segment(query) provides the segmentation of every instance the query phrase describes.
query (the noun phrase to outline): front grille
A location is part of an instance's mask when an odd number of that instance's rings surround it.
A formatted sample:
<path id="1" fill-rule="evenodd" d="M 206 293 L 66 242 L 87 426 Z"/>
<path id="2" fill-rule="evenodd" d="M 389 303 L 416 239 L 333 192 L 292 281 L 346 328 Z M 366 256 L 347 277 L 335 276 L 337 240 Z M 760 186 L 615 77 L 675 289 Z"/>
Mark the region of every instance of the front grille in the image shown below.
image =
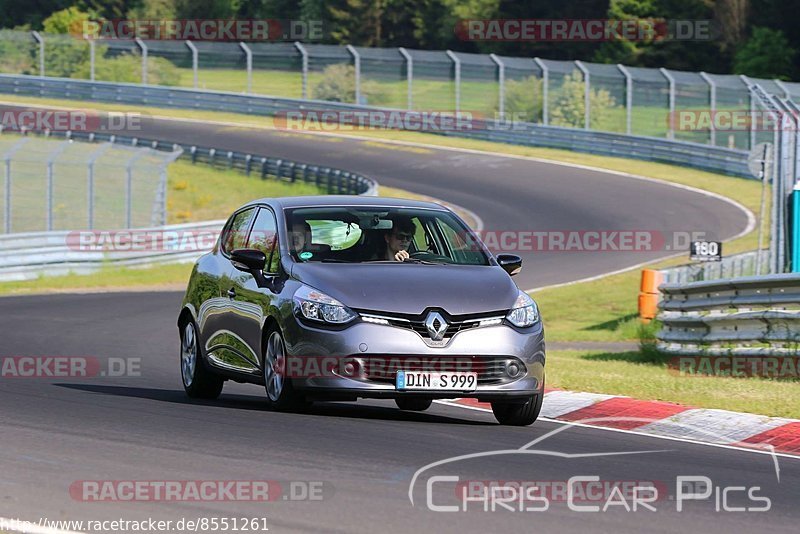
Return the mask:
<path id="1" fill-rule="evenodd" d="M 399 356 L 356 356 L 351 358 L 357 362 L 359 378 L 366 380 L 383 383 L 394 383 L 397 371 L 460 372 L 476 372 L 478 376 L 478 384 L 495 384 L 507 382 L 525 375 L 525 366 L 518 358 L 503 356 L 457 356 L 435 357 Z M 507 375 L 506 368 L 510 362 L 516 363 L 521 371 L 517 376 L 512 378 Z"/>
<path id="2" fill-rule="evenodd" d="M 417 333 L 427 344 L 437 346 L 444 346 L 459 332 L 476 328 L 486 324 L 494 325 L 501 324 L 504 317 L 504 312 L 496 312 L 459 316 L 452 316 L 441 310 L 431 309 L 419 315 L 389 315 L 382 313 L 360 312 L 364 320 L 380 321 L 391 326 L 411 330 Z M 430 311 L 437 311 L 447 323 L 447 327 L 440 341 L 433 341 L 425 323 Z"/>

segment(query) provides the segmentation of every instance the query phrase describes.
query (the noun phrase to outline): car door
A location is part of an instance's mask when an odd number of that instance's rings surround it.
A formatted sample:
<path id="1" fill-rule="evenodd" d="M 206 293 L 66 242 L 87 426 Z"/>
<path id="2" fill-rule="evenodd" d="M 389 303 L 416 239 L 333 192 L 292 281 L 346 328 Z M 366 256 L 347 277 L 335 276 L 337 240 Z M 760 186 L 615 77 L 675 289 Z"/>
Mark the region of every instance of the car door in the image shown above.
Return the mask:
<path id="1" fill-rule="evenodd" d="M 252 273 L 241 271 L 232 266 L 230 273 L 231 291 L 230 313 L 228 323 L 236 335 L 237 351 L 247 362 L 250 371 L 259 370 L 262 339 L 262 328 L 272 301 L 276 297 L 275 286 L 259 287 Z M 262 206 L 258 210 L 248 236 L 246 248 L 261 250 L 267 258 L 267 262 L 264 274 L 268 281 L 274 281 L 280 265 L 280 251 L 275 213 L 268 207 Z"/>
<path id="2" fill-rule="evenodd" d="M 257 207 L 248 207 L 234 214 L 224 229 L 220 240 L 219 261 L 220 275 L 218 279 L 217 297 L 205 301 L 203 305 L 203 339 L 208 359 L 217 366 L 231 370 L 250 371 L 252 367 L 248 359 L 244 358 L 235 323 L 230 320 L 233 315 L 231 307 L 232 299 L 230 291 L 233 285 L 231 279 L 233 267 L 230 258 L 230 251 L 245 247 L 249 230 L 257 211 Z"/>

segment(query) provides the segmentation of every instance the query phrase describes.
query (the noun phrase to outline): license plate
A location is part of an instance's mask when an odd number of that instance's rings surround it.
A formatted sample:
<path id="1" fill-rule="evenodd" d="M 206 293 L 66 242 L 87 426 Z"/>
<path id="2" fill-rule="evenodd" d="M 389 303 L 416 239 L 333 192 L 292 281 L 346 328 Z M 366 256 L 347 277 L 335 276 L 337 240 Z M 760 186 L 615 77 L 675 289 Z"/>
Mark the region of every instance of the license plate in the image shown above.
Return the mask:
<path id="1" fill-rule="evenodd" d="M 405 371 L 398 371 L 396 377 L 396 389 L 401 390 L 469 391 L 475 390 L 477 386 L 477 373 L 473 372 L 427 372 Z"/>

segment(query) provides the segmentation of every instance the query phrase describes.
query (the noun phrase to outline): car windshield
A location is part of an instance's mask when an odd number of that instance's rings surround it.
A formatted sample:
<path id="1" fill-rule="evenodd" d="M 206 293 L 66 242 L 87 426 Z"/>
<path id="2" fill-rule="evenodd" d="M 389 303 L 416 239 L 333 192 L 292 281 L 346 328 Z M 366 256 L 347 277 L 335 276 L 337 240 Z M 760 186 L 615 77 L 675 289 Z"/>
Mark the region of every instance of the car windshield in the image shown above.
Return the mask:
<path id="1" fill-rule="evenodd" d="M 489 265 L 488 259 L 470 229 L 448 211 L 413 208 L 387 208 L 358 206 L 338 207 L 315 207 L 286 210 L 291 255 L 296 261 L 305 262 L 352 263 L 371 262 L 392 262 L 401 261 L 413 263 L 471 265 Z"/>

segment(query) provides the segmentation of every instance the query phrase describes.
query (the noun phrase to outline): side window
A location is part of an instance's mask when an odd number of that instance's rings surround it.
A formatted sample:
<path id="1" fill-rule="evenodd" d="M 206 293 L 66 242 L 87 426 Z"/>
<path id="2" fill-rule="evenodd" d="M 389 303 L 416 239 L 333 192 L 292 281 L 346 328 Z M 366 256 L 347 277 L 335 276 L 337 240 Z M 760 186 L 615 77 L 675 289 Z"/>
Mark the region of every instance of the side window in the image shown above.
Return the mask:
<path id="1" fill-rule="evenodd" d="M 247 248 L 257 249 L 263 252 L 267 258 L 267 262 L 266 271 L 272 273 L 277 272 L 280 261 L 280 250 L 277 244 L 277 227 L 275 217 L 271 210 L 262 207 L 258 212 L 254 224 L 247 241 Z"/>
<path id="2" fill-rule="evenodd" d="M 235 215 L 223 233 L 222 240 L 222 249 L 224 253 L 228 254 L 233 250 L 245 247 L 246 239 L 246 234 L 252 217 L 256 208 L 249 208 Z"/>

